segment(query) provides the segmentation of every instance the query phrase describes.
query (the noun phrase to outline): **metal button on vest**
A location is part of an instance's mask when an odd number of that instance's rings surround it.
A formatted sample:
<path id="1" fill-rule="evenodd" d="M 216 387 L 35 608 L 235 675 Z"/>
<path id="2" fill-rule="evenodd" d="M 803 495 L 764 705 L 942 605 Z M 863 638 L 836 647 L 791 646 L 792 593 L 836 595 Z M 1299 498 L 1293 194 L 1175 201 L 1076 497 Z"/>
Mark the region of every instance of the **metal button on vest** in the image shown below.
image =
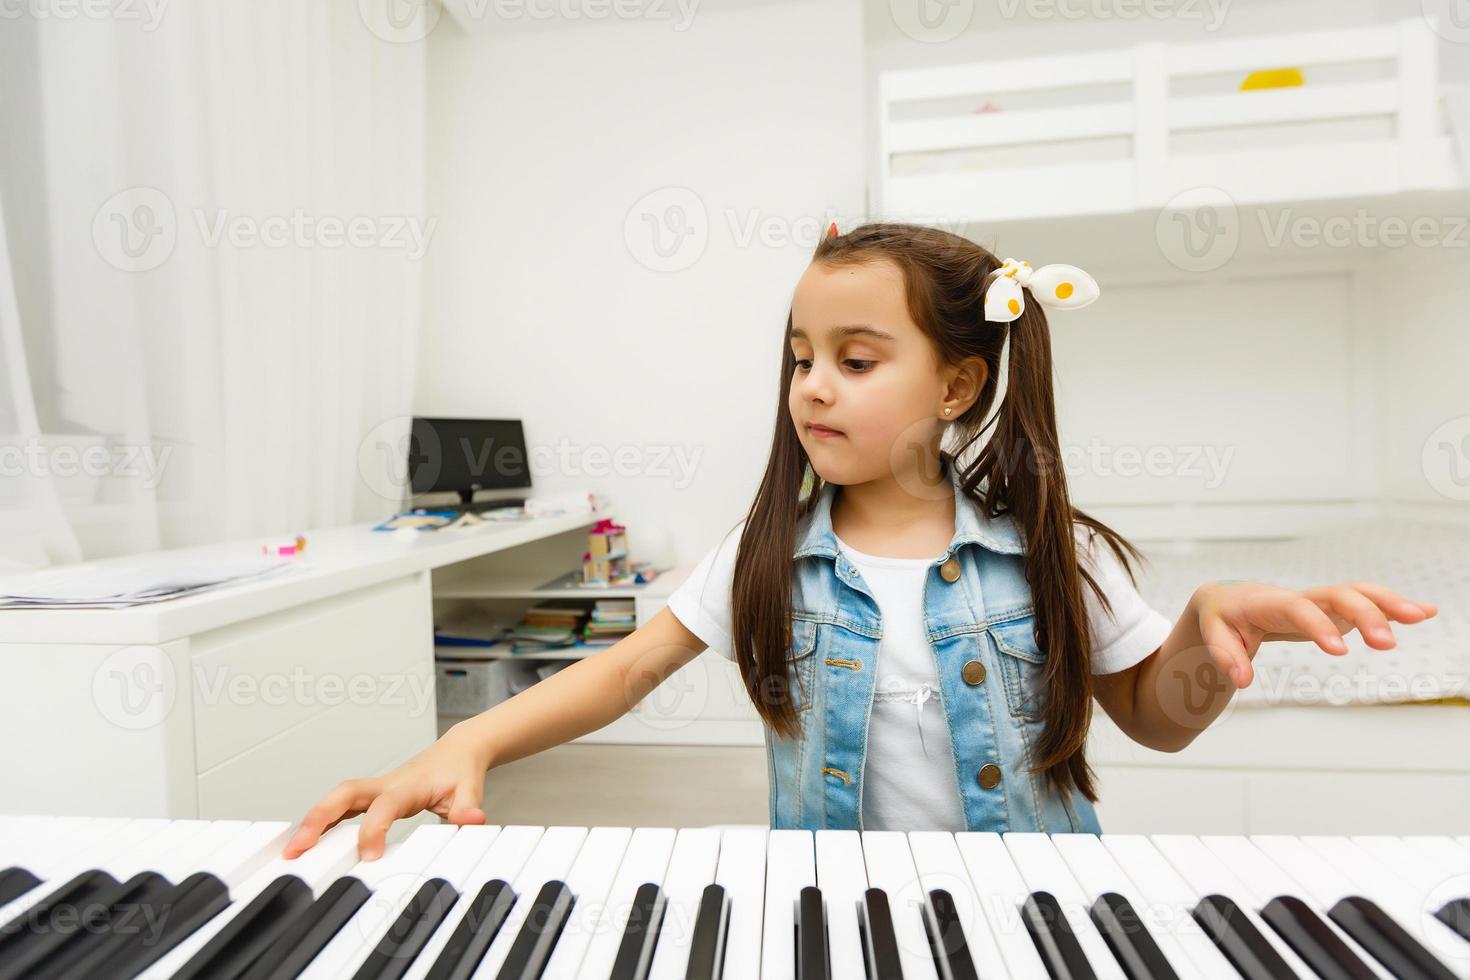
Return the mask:
<path id="1" fill-rule="evenodd" d="M 1001 776 L 1000 767 L 993 763 L 984 765 L 979 771 L 978 780 L 981 787 L 987 789 L 991 789 L 995 787 L 999 784 Z"/>
<path id="2" fill-rule="evenodd" d="M 960 577 L 961 572 L 959 563 L 953 556 L 941 564 L 939 569 L 941 576 L 946 582 L 953 583 Z"/>
<path id="3" fill-rule="evenodd" d="M 962 670 L 962 677 L 965 683 L 972 686 L 979 685 L 984 681 L 986 674 L 985 666 L 981 661 L 971 660 L 964 664 Z"/>

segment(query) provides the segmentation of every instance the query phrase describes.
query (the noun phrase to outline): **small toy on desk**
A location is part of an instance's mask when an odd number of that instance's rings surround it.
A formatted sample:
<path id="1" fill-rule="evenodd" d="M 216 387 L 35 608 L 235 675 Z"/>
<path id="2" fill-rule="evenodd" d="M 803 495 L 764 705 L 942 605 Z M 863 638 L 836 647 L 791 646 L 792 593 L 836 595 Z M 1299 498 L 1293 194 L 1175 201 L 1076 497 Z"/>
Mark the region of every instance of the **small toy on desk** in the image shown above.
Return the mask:
<path id="1" fill-rule="evenodd" d="M 583 554 L 582 586 L 603 587 L 643 584 L 652 580 L 659 574 L 649 561 L 633 561 L 628 557 L 626 527 L 608 519 L 602 519 L 589 531 L 589 550 Z"/>
<path id="2" fill-rule="evenodd" d="M 279 556 L 286 556 L 295 555 L 303 552 L 306 546 L 306 540 L 304 536 L 298 534 L 291 542 L 278 542 L 267 544 L 262 547 L 262 553 L 266 555 Z"/>

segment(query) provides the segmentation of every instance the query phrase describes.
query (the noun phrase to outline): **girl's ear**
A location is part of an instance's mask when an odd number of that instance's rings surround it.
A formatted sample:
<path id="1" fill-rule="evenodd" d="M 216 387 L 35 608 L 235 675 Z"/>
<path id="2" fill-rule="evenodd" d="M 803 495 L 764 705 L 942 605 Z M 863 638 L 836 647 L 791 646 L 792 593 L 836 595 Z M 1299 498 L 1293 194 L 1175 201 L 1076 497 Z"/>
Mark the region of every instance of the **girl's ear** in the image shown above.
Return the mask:
<path id="1" fill-rule="evenodd" d="M 944 400 L 956 402 L 956 409 L 952 417 L 960 416 L 978 399 L 988 380 L 989 370 L 984 358 L 973 356 L 964 359 L 957 364 L 947 368 L 948 379 L 944 394 Z"/>

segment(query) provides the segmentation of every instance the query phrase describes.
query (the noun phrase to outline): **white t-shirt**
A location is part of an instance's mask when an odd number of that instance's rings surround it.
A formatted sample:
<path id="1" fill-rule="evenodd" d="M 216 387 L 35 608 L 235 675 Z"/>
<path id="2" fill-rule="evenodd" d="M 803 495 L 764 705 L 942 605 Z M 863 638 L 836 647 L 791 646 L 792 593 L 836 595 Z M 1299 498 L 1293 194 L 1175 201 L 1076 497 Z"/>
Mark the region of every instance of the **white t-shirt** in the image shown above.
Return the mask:
<path id="1" fill-rule="evenodd" d="M 883 622 L 863 778 L 862 820 L 865 830 L 965 830 L 965 825 L 955 780 L 953 755 L 939 689 L 937 666 L 925 632 L 922 605 L 923 581 L 933 560 L 873 556 L 857 551 L 838 538 L 838 544 L 856 567 L 875 598 Z M 1088 547 L 1089 528 L 1077 524 L 1078 555 L 1109 599 L 1113 616 L 1103 609 L 1085 583 L 1082 588 L 1093 639 L 1092 673 L 1121 672 L 1146 658 L 1166 639 L 1174 624 L 1143 601 L 1116 557 L 1099 536 Z M 682 623 L 712 649 L 733 660 L 731 596 L 735 560 L 743 521 L 714 549 L 672 593 L 667 604 Z"/>

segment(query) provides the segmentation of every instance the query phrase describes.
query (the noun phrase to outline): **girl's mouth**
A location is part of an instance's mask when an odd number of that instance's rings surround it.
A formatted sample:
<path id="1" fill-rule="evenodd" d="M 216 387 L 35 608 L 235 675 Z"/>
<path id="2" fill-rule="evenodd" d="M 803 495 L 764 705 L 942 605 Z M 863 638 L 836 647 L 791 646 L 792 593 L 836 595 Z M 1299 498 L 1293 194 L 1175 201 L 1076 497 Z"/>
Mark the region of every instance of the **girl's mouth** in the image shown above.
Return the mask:
<path id="1" fill-rule="evenodd" d="M 833 438 L 842 436 L 843 432 L 825 426 L 808 423 L 808 432 L 815 437 L 820 438 Z"/>

